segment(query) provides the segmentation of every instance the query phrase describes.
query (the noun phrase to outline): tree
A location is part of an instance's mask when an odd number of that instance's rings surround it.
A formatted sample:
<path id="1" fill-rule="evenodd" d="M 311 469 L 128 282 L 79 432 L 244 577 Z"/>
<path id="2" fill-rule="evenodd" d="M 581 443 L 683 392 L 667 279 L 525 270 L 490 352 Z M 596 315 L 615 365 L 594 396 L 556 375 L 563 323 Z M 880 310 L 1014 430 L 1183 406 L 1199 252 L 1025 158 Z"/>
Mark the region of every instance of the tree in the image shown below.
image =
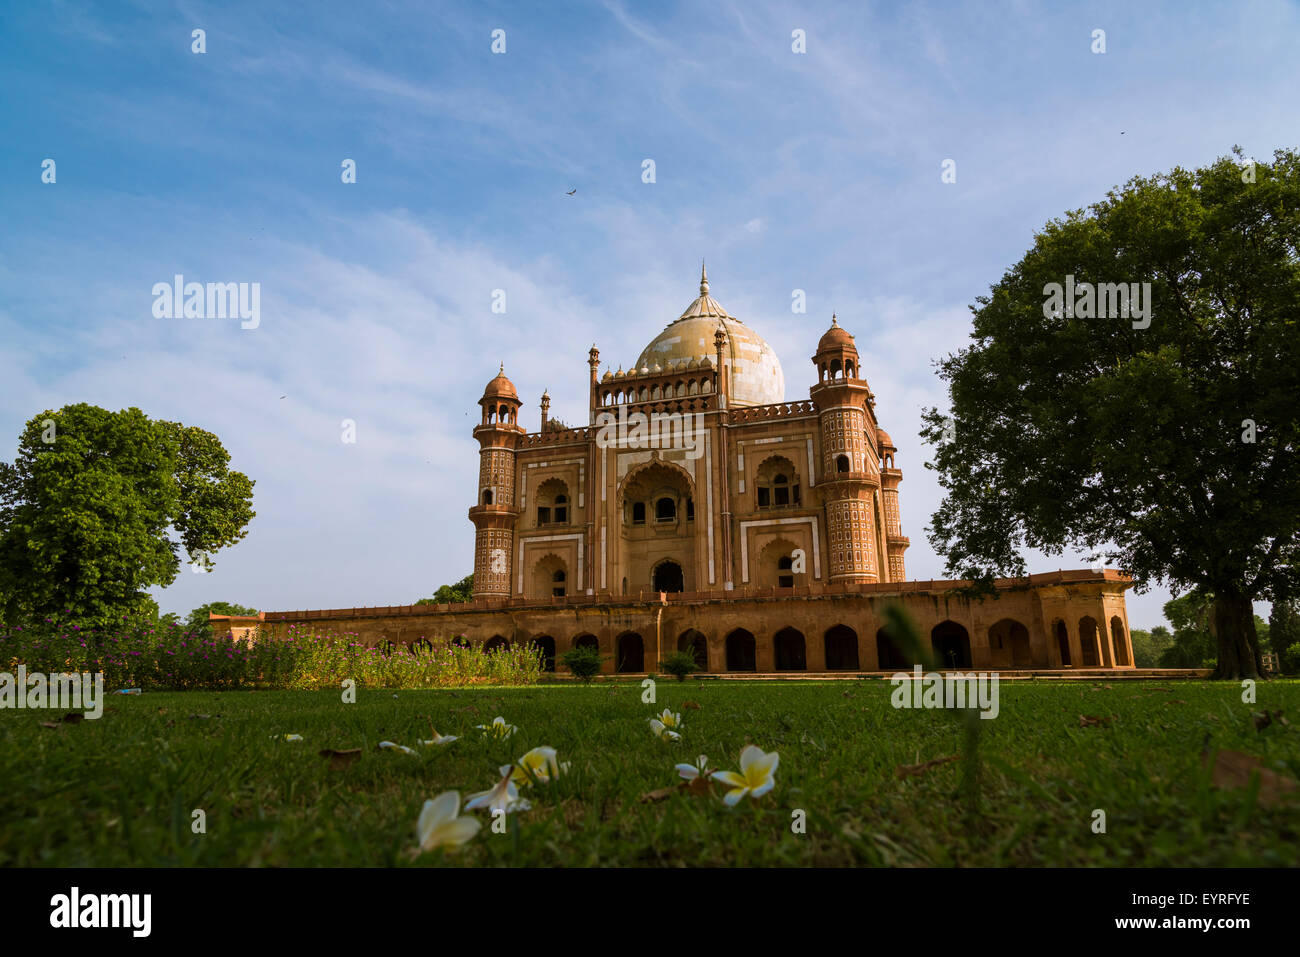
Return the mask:
<path id="1" fill-rule="evenodd" d="M 185 621 L 186 630 L 192 632 L 202 630 L 211 632 L 210 614 L 238 616 L 248 616 L 258 614 L 257 609 L 222 601 L 205 603 L 190 612 Z"/>
<path id="2" fill-rule="evenodd" d="M 1162 652 L 1159 662 L 1161 667 L 1174 668 L 1199 668 L 1205 660 L 1214 658 L 1215 641 L 1211 628 L 1214 600 L 1213 596 L 1194 591 L 1184 595 L 1173 598 L 1163 606 L 1163 611 L 1173 630 L 1173 640 L 1171 645 Z"/>
<path id="3" fill-rule="evenodd" d="M 1167 626 L 1159 625 L 1149 630 L 1141 629 L 1132 629 L 1131 638 L 1135 666 L 1139 668 L 1153 668 L 1159 666 L 1161 656 L 1172 644 L 1173 638 Z"/>
<path id="4" fill-rule="evenodd" d="M 1280 665 L 1285 670 L 1292 670 L 1297 665 L 1289 661 L 1289 649 L 1300 642 L 1300 601 L 1292 600 L 1274 601 L 1270 619 L 1270 635 L 1272 650 L 1277 657 Z"/>
<path id="5" fill-rule="evenodd" d="M 471 601 L 473 596 L 473 575 L 471 574 L 451 585 L 445 584 L 439 587 L 432 598 L 425 598 L 417 601 L 415 605 L 463 603 Z"/>
<path id="6" fill-rule="evenodd" d="M 142 589 L 171 584 L 181 567 L 180 551 L 201 567 L 211 568 L 211 554 L 243 538 L 252 516 L 252 480 L 227 468 L 229 456 L 216 436 L 201 429 L 150 419 L 136 408 L 113 412 L 84 403 L 38 414 L 25 426 L 14 463 L 0 463 L 0 610 L 9 622 L 70 612 L 84 623 L 105 625 L 140 616 L 153 603 Z"/>
<path id="7" fill-rule="evenodd" d="M 1278 150 L 1272 163 L 1245 165 L 1239 150 L 1207 167 L 1135 179 L 1092 206 L 1048 223 L 1030 249 L 974 307 L 973 344 L 937 363 L 950 392 L 951 416 L 928 408 L 922 435 L 937 448 L 933 465 L 946 494 L 927 531 L 947 561 L 948 571 L 987 586 L 995 575 L 1025 575 L 1022 545 L 1059 555 L 1067 546 L 1088 551 L 1131 573 L 1139 593 L 1157 582 L 1212 595 L 1217 677 L 1257 676 L 1261 664 L 1254 632 L 1253 599 L 1278 600 L 1297 593 L 1297 529 L 1300 524 L 1300 402 L 1300 265 L 1300 153 Z M 1117 283 L 1129 283 L 1140 295 L 1121 298 Z"/>

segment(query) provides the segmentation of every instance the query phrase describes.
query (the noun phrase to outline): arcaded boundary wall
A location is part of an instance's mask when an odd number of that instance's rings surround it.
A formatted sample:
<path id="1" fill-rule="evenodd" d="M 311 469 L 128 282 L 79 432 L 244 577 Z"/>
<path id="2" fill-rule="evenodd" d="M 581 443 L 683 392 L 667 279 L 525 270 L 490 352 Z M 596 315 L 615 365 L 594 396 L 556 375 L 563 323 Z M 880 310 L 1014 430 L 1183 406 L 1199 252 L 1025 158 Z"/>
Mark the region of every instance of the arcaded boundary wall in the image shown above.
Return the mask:
<path id="1" fill-rule="evenodd" d="M 214 616 L 214 626 L 228 625 L 236 637 L 282 638 L 292 629 L 354 637 L 367 645 L 445 643 L 461 638 L 473 645 L 536 642 L 551 656 L 592 640 L 606 657 L 605 672 L 657 671 L 661 655 L 694 648 L 709 672 L 761 671 L 894 670 L 900 663 L 880 635 L 886 605 L 899 603 L 936 648 L 968 648 L 958 666 L 985 669 L 1133 668 L 1133 654 L 1123 594 L 1132 581 L 1116 571 L 1084 570 L 1054 572 L 996 582 L 997 597 L 968 598 L 968 582 L 945 581 L 755 589 L 633 597 L 573 596 L 548 600 L 483 600 L 462 604 L 270 612 L 251 618 Z"/>

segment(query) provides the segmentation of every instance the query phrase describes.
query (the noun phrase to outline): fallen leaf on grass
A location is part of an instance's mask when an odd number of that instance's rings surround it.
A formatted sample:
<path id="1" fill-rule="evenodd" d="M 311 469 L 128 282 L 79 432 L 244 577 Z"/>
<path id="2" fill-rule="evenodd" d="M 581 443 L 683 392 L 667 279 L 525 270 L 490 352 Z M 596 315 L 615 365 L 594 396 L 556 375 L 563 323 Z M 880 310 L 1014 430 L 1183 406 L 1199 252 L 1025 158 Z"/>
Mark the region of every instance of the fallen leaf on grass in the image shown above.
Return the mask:
<path id="1" fill-rule="evenodd" d="M 75 724 L 80 723 L 85 720 L 85 715 L 81 712 L 69 712 L 59 721 L 44 721 L 40 723 L 42 727 L 53 729 L 58 729 L 64 724 Z"/>
<path id="2" fill-rule="evenodd" d="M 318 752 L 320 756 L 330 758 L 330 770 L 344 770 L 359 759 L 363 750 L 359 748 L 340 750 L 327 748 Z"/>
<path id="3" fill-rule="evenodd" d="M 696 796 L 709 796 L 713 793 L 709 777 L 705 776 L 698 776 L 693 779 L 682 783 L 679 787 L 682 787 L 689 793 Z"/>
<path id="4" fill-rule="evenodd" d="M 687 699 L 682 705 L 683 710 L 700 710 L 702 706 L 698 703 Z"/>
<path id="5" fill-rule="evenodd" d="M 641 796 L 639 800 L 643 803 L 655 802 L 665 800 L 678 790 L 678 786 L 673 786 L 657 789 L 646 793 Z"/>
<path id="6" fill-rule="evenodd" d="M 1300 786 L 1294 779 L 1278 774 L 1264 766 L 1256 757 L 1234 750 L 1222 749 L 1216 753 L 1211 773 L 1211 785 L 1221 789 L 1233 789 L 1248 786 L 1253 775 L 1259 774 L 1258 804 L 1263 807 L 1273 807 L 1285 803 L 1288 798 L 1300 791 Z"/>
<path id="7" fill-rule="evenodd" d="M 1270 713 L 1267 709 L 1262 712 L 1253 713 L 1252 717 L 1257 731 L 1261 731 L 1275 721 L 1283 725 L 1289 725 L 1289 721 L 1283 717 L 1283 712 L 1281 709 Z"/>
<path id="8" fill-rule="evenodd" d="M 899 765 L 896 769 L 897 778 L 902 779 L 922 774 L 932 768 L 959 760 L 959 756 L 953 755 L 911 765 Z"/>
<path id="9" fill-rule="evenodd" d="M 1079 723 L 1081 727 L 1100 726 L 1107 726 L 1116 719 L 1117 715 L 1103 716 L 1090 716 L 1081 714 L 1079 717 Z"/>
<path id="10" fill-rule="evenodd" d="M 188 716 L 190 719 L 207 720 L 212 718 L 214 716 L 206 714 L 195 713 Z"/>

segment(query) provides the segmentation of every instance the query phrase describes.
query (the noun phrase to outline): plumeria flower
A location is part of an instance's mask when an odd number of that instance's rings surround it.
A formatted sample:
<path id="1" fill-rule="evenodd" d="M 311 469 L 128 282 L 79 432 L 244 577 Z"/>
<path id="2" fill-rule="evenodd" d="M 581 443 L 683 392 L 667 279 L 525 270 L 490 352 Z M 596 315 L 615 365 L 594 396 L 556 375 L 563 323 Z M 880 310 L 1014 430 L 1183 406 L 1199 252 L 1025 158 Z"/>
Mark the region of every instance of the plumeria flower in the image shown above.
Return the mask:
<path id="1" fill-rule="evenodd" d="M 498 716 L 493 719 L 492 725 L 479 725 L 475 727 L 482 730 L 485 736 L 501 739 L 506 739 L 511 736 L 518 730 L 516 726 L 506 723 L 504 717 Z"/>
<path id="2" fill-rule="evenodd" d="M 740 772 L 722 771 L 715 773 L 714 778 L 732 788 L 724 797 L 724 803 L 728 806 L 734 806 L 747 795 L 755 798 L 763 796 L 775 787 L 775 774 L 779 761 L 778 752 L 766 753 L 754 745 L 747 745 L 740 754 Z"/>
<path id="3" fill-rule="evenodd" d="M 543 746 L 530 750 L 517 761 L 512 772 L 512 780 L 521 786 L 527 786 L 533 782 L 548 783 L 562 773 L 568 773 L 570 762 L 557 763 L 557 752 L 554 748 Z"/>
<path id="4" fill-rule="evenodd" d="M 707 768 L 707 758 L 704 754 L 697 757 L 697 765 L 692 765 L 685 763 L 680 763 L 674 766 L 680 777 L 689 782 L 694 781 L 699 778 L 708 779 L 718 772 Z"/>
<path id="5" fill-rule="evenodd" d="M 412 748 L 394 743 L 390 741 L 381 741 L 378 746 L 381 749 L 395 749 L 407 754 L 417 754 Z"/>
<path id="6" fill-rule="evenodd" d="M 435 729 L 431 729 L 434 737 L 428 740 L 423 740 L 421 743 L 425 746 L 444 746 L 458 740 L 458 736 L 448 736 L 440 735 Z"/>
<path id="7" fill-rule="evenodd" d="M 288 734 L 283 735 L 283 739 L 290 742 L 297 741 L 302 741 L 303 737 L 299 734 L 288 733 Z M 276 736 L 272 736 L 273 741 Z"/>
<path id="8" fill-rule="evenodd" d="M 662 716 L 655 718 L 649 719 L 650 728 L 653 734 L 663 740 L 680 740 L 681 734 L 671 729 L 670 722 L 665 722 L 663 718 L 676 719 L 676 725 L 680 727 L 680 717 L 671 715 L 666 709 Z"/>
<path id="9" fill-rule="evenodd" d="M 667 707 L 656 717 L 666 728 L 682 728 L 682 721 L 680 713 L 673 713 Z"/>
<path id="10" fill-rule="evenodd" d="M 531 806 L 529 802 L 518 797 L 518 789 L 512 778 L 515 765 L 504 765 L 499 768 L 502 778 L 499 783 L 490 790 L 475 793 L 470 796 L 465 806 L 466 810 L 486 808 L 494 813 L 499 810 L 508 813 L 530 810 Z"/>
<path id="11" fill-rule="evenodd" d="M 460 796 L 459 791 L 445 791 L 434 799 L 426 800 L 417 822 L 417 837 L 420 851 L 428 851 L 443 845 L 458 845 L 466 843 L 477 833 L 481 826 L 479 821 L 470 817 L 459 817 Z"/>

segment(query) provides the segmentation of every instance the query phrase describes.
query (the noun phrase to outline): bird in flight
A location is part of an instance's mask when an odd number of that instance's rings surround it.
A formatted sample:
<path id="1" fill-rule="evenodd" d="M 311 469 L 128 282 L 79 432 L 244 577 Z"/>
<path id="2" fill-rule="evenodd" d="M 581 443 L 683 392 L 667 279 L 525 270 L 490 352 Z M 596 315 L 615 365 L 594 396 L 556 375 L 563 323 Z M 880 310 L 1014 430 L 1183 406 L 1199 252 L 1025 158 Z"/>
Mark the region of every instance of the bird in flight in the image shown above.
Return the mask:
<path id="1" fill-rule="evenodd" d="M 566 195 L 573 196 L 576 192 L 576 186 L 575 188 L 571 190 L 566 192 Z"/>

